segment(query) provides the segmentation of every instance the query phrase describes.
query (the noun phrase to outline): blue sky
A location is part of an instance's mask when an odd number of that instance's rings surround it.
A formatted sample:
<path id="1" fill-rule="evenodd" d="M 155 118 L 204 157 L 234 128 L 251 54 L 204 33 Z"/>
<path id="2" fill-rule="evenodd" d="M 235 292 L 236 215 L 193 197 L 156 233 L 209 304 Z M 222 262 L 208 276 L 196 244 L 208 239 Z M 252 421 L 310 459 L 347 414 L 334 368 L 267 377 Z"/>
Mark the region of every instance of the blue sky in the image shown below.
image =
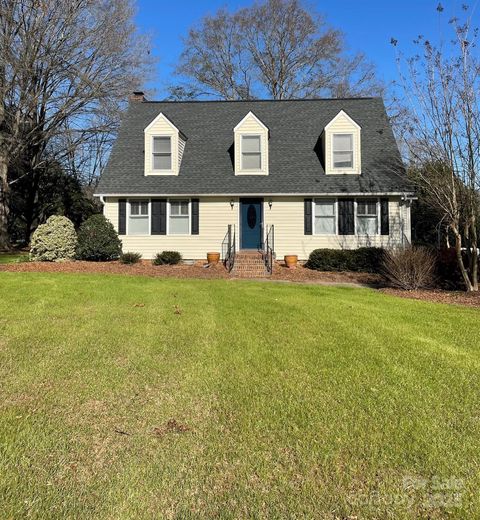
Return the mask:
<path id="1" fill-rule="evenodd" d="M 333 0 L 327 1 L 309 0 L 306 4 L 324 15 L 329 24 L 343 31 L 349 50 L 353 52 L 363 51 L 372 62 L 377 66 L 379 77 L 388 83 L 396 77 L 397 69 L 390 40 L 394 36 L 399 42 L 399 47 L 409 55 L 413 50 L 411 41 L 421 33 L 433 41 L 440 35 L 439 17 L 436 8 L 439 0 Z M 151 86 L 155 88 L 155 97 L 160 100 L 165 94 L 166 86 L 175 82 L 172 72 L 182 48 L 182 37 L 188 33 L 189 28 L 207 14 L 214 14 L 221 6 L 232 10 L 252 4 L 251 0 L 184 0 L 177 2 L 162 0 L 138 0 L 138 9 L 137 22 L 140 28 L 151 33 L 154 41 L 153 53 L 159 57 L 156 78 Z M 450 0 L 442 0 L 445 10 L 442 16 L 445 20 L 455 15 L 461 16 L 461 5 L 466 1 Z M 480 5 L 473 18 L 479 21 Z M 469 5 L 475 5 L 480 0 L 476 0 Z"/>

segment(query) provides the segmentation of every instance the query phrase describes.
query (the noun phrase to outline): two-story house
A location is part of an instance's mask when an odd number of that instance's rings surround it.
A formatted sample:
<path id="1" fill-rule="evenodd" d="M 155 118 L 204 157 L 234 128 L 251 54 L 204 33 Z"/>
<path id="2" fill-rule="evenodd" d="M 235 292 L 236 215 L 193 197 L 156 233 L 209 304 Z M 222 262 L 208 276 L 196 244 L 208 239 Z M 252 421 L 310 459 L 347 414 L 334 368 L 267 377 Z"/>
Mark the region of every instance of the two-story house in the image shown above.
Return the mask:
<path id="1" fill-rule="evenodd" d="M 265 236 L 274 227 L 274 249 L 277 256 L 292 254 L 306 260 L 315 248 L 355 248 L 366 245 L 385 247 L 400 245 L 410 240 L 410 199 L 412 195 L 382 100 L 377 98 L 304 100 L 157 102 L 146 101 L 142 93 L 135 93 L 123 121 L 109 161 L 95 193 L 104 204 L 104 213 L 118 231 L 125 251 L 137 251 L 147 259 L 164 250 L 177 250 L 186 259 L 204 259 L 208 251 L 219 251 L 229 226 L 234 230 L 236 250 L 259 250 L 263 248 Z"/>

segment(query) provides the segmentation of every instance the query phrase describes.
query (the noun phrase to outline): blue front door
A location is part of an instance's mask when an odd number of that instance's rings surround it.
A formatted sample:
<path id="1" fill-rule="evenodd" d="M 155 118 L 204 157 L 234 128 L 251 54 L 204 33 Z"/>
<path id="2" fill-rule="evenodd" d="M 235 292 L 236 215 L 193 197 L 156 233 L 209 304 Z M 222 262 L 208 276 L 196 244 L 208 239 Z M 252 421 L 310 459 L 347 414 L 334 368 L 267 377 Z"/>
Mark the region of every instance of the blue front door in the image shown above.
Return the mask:
<path id="1" fill-rule="evenodd" d="M 254 249 L 259 250 L 262 246 L 262 199 L 252 198 L 240 199 L 241 205 L 241 240 L 240 247 L 243 249 Z"/>

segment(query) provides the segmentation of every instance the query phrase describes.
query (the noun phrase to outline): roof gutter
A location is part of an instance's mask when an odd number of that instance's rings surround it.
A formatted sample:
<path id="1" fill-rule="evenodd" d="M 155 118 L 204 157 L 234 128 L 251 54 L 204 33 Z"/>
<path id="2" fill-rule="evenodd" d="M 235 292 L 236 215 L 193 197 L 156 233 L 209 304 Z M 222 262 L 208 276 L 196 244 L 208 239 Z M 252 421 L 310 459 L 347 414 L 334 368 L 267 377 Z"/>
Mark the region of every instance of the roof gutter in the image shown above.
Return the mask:
<path id="1" fill-rule="evenodd" d="M 105 197 L 194 197 L 244 197 L 293 196 L 301 197 L 330 196 L 344 197 L 357 196 L 397 196 L 414 201 L 413 192 L 340 192 L 296 193 L 215 193 L 189 193 L 112 193 L 94 194 L 95 197 L 99 197 L 104 204 Z"/>

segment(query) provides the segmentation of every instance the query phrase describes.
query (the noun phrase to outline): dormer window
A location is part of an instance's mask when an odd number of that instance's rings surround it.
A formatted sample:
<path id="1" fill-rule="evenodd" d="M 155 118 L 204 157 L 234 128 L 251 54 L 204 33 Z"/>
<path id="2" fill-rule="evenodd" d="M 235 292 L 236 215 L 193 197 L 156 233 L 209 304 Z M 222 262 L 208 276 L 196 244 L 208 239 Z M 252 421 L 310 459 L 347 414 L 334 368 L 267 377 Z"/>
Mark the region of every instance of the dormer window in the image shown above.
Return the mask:
<path id="1" fill-rule="evenodd" d="M 261 170 L 261 135 L 242 135 L 242 170 Z"/>
<path id="2" fill-rule="evenodd" d="M 160 113 L 155 118 L 144 130 L 145 146 L 144 151 L 145 175 L 179 175 L 184 151 L 186 144 L 187 138 L 164 113 Z"/>
<path id="3" fill-rule="evenodd" d="M 172 168 L 172 161 L 171 136 L 153 136 L 152 157 L 152 170 L 165 170 L 170 171 Z"/>
<path id="4" fill-rule="evenodd" d="M 256 116 L 251 112 L 248 112 L 242 120 L 237 125 L 234 129 L 235 175 L 268 175 L 268 145 L 269 131 L 265 124 Z"/>
<path id="5" fill-rule="evenodd" d="M 337 168 L 343 169 L 347 168 L 349 169 L 353 168 L 353 134 L 333 134 L 332 139 L 333 161 L 333 169 L 339 169 Z"/>
<path id="6" fill-rule="evenodd" d="M 326 174 L 361 174 L 361 128 L 345 111 L 341 110 L 325 127 L 322 136 L 322 143 L 324 155 L 324 166 Z"/>

